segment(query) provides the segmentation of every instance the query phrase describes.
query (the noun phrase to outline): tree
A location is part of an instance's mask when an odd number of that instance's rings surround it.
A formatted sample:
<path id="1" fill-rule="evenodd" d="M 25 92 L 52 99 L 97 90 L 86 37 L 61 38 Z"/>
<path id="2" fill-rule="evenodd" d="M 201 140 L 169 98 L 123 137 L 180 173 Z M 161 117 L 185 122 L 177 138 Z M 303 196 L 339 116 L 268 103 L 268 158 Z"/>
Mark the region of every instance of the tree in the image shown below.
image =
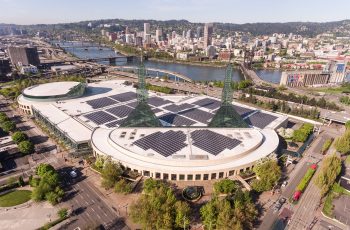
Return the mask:
<path id="1" fill-rule="evenodd" d="M 60 218 L 64 218 L 67 217 L 68 213 L 68 209 L 66 208 L 61 208 L 57 213 Z"/>
<path id="2" fill-rule="evenodd" d="M 173 191 L 170 187 L 160 181 L 162 185 L 153 187 L 148 193 L 143 193 L 138 200 L 131 205 L 130 210 L 130 214 L 133 221 L 142 225 L 143 229 L 173 229 L 187 227 L 189 223 L 189 216 L 190 210 L 186 202 L 177 201 Z"/>
<path id="3" fill-rule="evenodd" d="M 116 163 L 111 160 L 107 160 L 105 163 L 101 173 L 102 179 L 102 186 L 107 189 L 109 189 L 113 187 L 121 175 L 122 174 L 122 170 L 119 164 Z"/>
<path id="4" fill-rule="evenodd" d="M 36 174 L 42 177 L 43 176 L 48 172 L 55 172 L 55 170 L 53 166 L 49 164 L 43 163 L 41 163 L 36 169 Z"/>
<path id="5" fill-rule="evenodd" d="M 251 199 L 249 192 L 242 192 L 239 188 L 233 196 L 229 195 L 224 200 L 219 200 L 218 197 L 215 197 L 201 208 L 200 212 L 203 224 L 205 225 L 206 229 L 233 229 L 237 230 L 242 229 L 253 229 L 253 224 L 256 218 L 258 213 L 256 208 L 254 204 Z"/>
<path id="6" fill-rule="evenodd" d="M 337 151 L 341 153 L 342 154 L 348 154 L 350 151 L 350 129 L 347 129 L 343 135 L 344 136 L 339 137 L 335 140 L 334 145 Z"/>
<path id="7" fill-rule="evenodd" d="M 41 178 L 37 178 L 38 181 L 36 186 L 34 188 L 32 194 L 32 198 L 33 200 L 38 202 L 39 201 L 47 200 L 48 201 L 53 205 L 57 204 L 61 200 L 64 195 L 64 191 L 60 188 L 59 183 L 60 185 L 60 178 L 58 173 L 57 172 L 51 165 L 47 164 L 41 164 L 37 167 L 36 172 L 40 177 Z M 33 182 L 36 178 L 33 178 L 31 183 L 34 183 Z"/>
<path id="8" fill-rule="evenodd" d="M 253 183 L 252 185 L 253 189 L 259 192 L 271 190 L 277 183 L 281 177 L 281 170 L 276 161 L 272 159 L 270 159 L 266 161 L 259 164 L 255 166 L 253 170 L 256 174 L 257 178 Z"/>
<path id="9" fill-rule="evenodd" d="M 228 179 L 224 179 L 214 183 L 214 189 L 216 193 L 232 194 L 233 193 L 239 188 L 239 186 L 236 181 L 235 181 Z"/>
<path id="10" fill-rule="evenodd" d="M 346 129 L 349 130 L 350 128 L 350 120 L 346 122 L 345 125 Z"/>
<path id="11" fill-rule="evenodd" d="M 323 162 L 322 166 L 321 171 L 316 179 L 315 183 L 321 190 L 321 195 L 324 196 L 330 189 L 334 183 L 338 175 L 340 174 L 341 170 L 341 159 L 334 154 L 325 159 Z"/>
<path id="12" fill-rule="evenodd" d="M 21 175 L 18 179 L 18 182 L 19 186 L 23 187 L 25 184 L 24 180 L 22 176 Z"/>
<path id="13" fill-rule="evenodd" d="M 24 155 L 32 154 L 34 152 L 35 148 L 33 143 L 29 141 L 23 141 L 19 143 L 18 146 L 19 151 Z"/>
<path id="14" fill-rule="evenodd" d="M 6 121 L 1 124 L 1 128 L 6 132 L 10 132 L 16 129 L 16 124 L 14 122 L 10 121 Z"/>
<path id="15" fill-rule="evenodd" d="M 24 133 L 20 131 L 17 131 L 13 133 L 12 136 L 12 140 L 17 144 L 18 144 L 23 141 L 27 140 L 27 137 L 25 133 L 24 135 Z"/>
<path id="16" fill-rule="evenodd" d="M 120 179 L 119 181 L 115 183 L 114 190 L 117 193 L 128 194 L 132 192 L 132 185 L 129 183 L 124 179 Z"/>
<path id="17" fill-rule="evenodd" d="M 4 112 L 0 112 L 0 123 L 2 123 L 6 121 L 9 121 L 9 119 L 5 113 Z"/>

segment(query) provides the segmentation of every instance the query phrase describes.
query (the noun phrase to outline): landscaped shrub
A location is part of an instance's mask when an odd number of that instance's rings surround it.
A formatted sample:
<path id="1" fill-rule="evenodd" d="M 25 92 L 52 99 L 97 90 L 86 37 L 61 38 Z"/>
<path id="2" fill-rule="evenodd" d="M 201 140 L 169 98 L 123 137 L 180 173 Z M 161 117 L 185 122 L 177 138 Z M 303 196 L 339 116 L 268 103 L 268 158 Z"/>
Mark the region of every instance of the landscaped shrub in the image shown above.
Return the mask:
<path id="1" fill-rule="evenodd" d="M 312 165 L 307 171 L 306 173 L 300 182 L 297 187 L 297 191 L 299 191 L 303 192 L 309 183 L 311 179 L 315 172 L 316 168 L 314 166 L 316 165 Z"/>

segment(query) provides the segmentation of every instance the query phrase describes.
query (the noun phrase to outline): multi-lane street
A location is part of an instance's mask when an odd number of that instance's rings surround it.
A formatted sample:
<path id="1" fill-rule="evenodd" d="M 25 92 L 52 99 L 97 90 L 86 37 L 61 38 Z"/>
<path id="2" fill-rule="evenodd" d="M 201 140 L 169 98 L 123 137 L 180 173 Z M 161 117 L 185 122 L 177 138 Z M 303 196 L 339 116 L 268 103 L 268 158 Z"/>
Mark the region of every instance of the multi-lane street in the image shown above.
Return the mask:
<path id="1" fill-rule="evenodd" d="M 71 178 L 69 174 L 73 167 L 63 160 L 66 153 L 62 152 L 56 147 L 55 143 L 51 140 L 29 119 L 27 119 L 16 113 L 16 111 L 9 108 L 7 102 L 2 98 L 0 98 L 1 107 L 0 111 L 6 112 L 7 116 L 13 119 L 17 124 L 18 129 L 26 133 L 31 140 L 36 144 L 36 149 L 41 152 L 33 154 L 29 159 L 25 158 L 24 164 L 20 166 L 14 164 L 14 169 L 0 177 L 0 183 L 5 182 L 9 177 L 22 175 L 27 176 L 33 174 L 35 167 L 41 163 L 48 163 L 54 166 L 59 173 L 63 181 L 63 187 L 66 192 L 64 199 L 58 206 L 71 209 L 73 215 L 61 226 L 58 226 L 59 229 L 85 229 L 99 227 L 102 229 L 129 229 L 125 224 L 123 220 L 118 216 L 115 207 L 113 210 L 113 204 L 109 204 L 105 199 L 104 195 L 91 183 L 89 183 L 89 179 L 82 167 L 77 169 L 78 175 L 76 178 Z M 39 150 L 45 149 L 44 152 Z"/>

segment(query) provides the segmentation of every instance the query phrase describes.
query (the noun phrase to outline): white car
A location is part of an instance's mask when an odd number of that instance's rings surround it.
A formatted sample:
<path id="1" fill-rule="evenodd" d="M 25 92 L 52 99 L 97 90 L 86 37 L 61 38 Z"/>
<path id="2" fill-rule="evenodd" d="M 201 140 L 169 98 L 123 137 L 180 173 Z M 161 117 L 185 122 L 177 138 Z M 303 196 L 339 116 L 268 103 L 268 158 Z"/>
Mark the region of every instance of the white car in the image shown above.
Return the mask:
<path id="1" fill-rule="evenodd" d="M 77 176 L 77 174 L 75 170 L 73 170 L 69 173 L 72 178 L 76 178 Z"/>

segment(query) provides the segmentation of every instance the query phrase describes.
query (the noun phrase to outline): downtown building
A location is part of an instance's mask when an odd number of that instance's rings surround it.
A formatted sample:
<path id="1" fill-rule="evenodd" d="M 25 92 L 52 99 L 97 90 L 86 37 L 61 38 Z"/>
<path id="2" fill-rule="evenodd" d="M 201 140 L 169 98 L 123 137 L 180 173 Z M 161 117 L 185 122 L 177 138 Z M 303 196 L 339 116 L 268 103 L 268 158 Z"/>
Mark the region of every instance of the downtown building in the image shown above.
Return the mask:
<path id="1" fill-rule="evenodd" d="M 21 47 L 13 46 L 15 47 L 10 47 L 9 46 L 8 51 L 12 64 L 16 66 L 30 66 L 28 65 L 38 66 L 40 65 L 40 61 L 38 52 L 36 47 Z"/>
<path id="2" fill-rule="evenodd" d="M 202 48 L 206 49 L 210 44 L 211 46 L 212 41 L 213 25 L 213 23 L 206 23 L 204 27 L 204 47 Z"/>
<path id="3" fill-rule="evenodd" d="M 281 85 L 291 87 L 302 87 L 322 85 L 328 84 L 330 79 L 330 74 L 329 72 L 314 70 L 309 70 L 305 71 L 289 71 L 283 72 L 281 77 L 280 84 Z"/>

